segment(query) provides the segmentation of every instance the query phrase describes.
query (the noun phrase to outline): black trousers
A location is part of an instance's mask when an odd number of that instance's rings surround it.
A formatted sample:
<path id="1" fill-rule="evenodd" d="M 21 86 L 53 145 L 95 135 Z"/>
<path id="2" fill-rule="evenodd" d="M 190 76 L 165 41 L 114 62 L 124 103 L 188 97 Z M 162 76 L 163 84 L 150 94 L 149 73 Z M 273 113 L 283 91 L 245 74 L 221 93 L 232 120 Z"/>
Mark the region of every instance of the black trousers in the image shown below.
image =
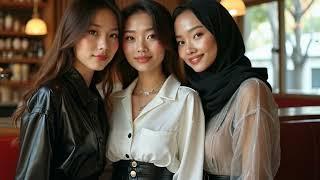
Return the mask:
<path id="1" fill-rule="evenodd" d="M 230 176 L 220 175 L 209 174 L 208 172 L 204 171 L 203 176 L 203 180 L 230 180 Z"/>
<path id="2" fill-rule="evenodd" d="M 173 173 L 172 173 L 164 167 L 158 167 L 154 165 L 151 163 L 142 162 L 131 160 L 123 160 L 113 163 L 113 167 L 112 180 L 172 180 L 173 177 Z"/>

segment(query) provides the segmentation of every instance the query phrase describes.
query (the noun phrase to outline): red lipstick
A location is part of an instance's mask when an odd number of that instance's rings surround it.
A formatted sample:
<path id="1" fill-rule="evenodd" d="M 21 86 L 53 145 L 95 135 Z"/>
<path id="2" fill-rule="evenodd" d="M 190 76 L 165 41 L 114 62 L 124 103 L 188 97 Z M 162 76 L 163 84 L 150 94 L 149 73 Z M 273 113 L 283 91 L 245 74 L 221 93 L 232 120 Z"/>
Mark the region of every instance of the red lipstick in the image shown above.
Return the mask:
<path id="1" fill-rule="evenodd" d="M 107 56 L 105 55 L 96 55 L 94 56 L 98 59 L 96 60 L 105 61 L 107 60 Z"/>

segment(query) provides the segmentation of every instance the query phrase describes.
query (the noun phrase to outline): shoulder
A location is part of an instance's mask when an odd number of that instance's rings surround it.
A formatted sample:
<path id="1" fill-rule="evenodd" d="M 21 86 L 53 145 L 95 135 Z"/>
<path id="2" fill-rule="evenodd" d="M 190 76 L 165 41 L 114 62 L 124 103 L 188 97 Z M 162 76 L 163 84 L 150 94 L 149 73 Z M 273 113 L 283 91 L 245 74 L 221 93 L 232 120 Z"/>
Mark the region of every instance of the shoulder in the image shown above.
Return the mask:
<path id="1" fill-rule="evenodd" d="M 29 99 L 27 102 L 27 107 L 29 112 L 35 112 L 44 113 L 44 114 L 48 113 L 52 110 L 54 106 L 58 106 L 57 104 L 61 98 L 62 95 L 64 91 L 63 84 L 60 80 L 55 79 L 47 82 L 40 86 Z"/>
<path id="2" fill-rule="evenodd" d="M 185 86 L 183 86 L 181 85 L 178 89 L 178 93 L 181 94 L 188 96 L 199 96 L 198 92 L 195 90 L 189 87 Z"/>
<path id="3" fill-rule="evenodd" d="M 136 84 L 137 80 L 136 78 L 134 81 L 129 84 L 126 88 L 123 88 L 122 85 L 119 85 L 118 84 L 118 88 L 114 91 L 113 92 L 110 97 L 112 99 L 110 100 L 115 100 L 130 96 L 131 96 L 131 94 Z M 122 87 L 120 89 L 120 86 Z"/>
<path id="4" fill-rule="evenodd" d="M 167 79 L 159 93 L 163 97 L 165 97 L 169 99 L 174 99 L 178 101 L 184 101 L 184 99 L 200 99 L 198 93 L 193 89 L 189 87 L 181 85 L 181 82 L 177 80 L 177 79 L 174 75 L 170 75 Z"/>
<path id="5" fill-rule="evenodd" d="M 272 93 L 268 86 L 261 80 L 257 78 L 250 78 L 242 82 L 238 90 L 238 97 L 242 99 L 251 99 L 253 100 L 259 98 L 272 97 Z"/>
<path id="6" fill-rule="evenodd" d="M 197 91 L 189 87 L 183 86 L 181 86 L 178 88 L 177 95 L 178 100 L 181 100 L 186 99 L 187 101 L 191 101 L 199 103 L 201 102 L 200 97 Z"/>
<path id="7" fill-rule="evenodd" d="M 277 105 L 274 100 L 272 93 L 268 86 L 262 81 L 260 79 L 254 78 L 250 78 L 241 83 L 236 95 L 235 99 L 236 111 L 237 111 L 242 114 L 250 114 L 259 111 L 263 111 L 267 113 L 275 113 L 277 110 Z"/>

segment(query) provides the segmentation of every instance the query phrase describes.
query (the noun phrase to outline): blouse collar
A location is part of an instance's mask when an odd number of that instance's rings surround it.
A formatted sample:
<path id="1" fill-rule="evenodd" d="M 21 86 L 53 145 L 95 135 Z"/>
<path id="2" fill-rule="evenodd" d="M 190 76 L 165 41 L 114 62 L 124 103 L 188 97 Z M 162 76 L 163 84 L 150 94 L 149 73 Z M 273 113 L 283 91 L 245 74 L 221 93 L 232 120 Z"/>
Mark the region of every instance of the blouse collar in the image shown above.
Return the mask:
<path id="1" fill-rule="evenodd" d="M 171 100 L 175 100 L 178 90 L 179 86 L 180 88 L 181 83 L 177 80 L 175 76 L 171 74 L 166 80 L 159 91 L 159 92 L 157 95 L 162 98 Z M 120 98 L 131 97 L 134 89 L 136 85 L 138 79 L 136 79 L 125 89 L 117 92 L 112 95 L 114 97 Z"/>

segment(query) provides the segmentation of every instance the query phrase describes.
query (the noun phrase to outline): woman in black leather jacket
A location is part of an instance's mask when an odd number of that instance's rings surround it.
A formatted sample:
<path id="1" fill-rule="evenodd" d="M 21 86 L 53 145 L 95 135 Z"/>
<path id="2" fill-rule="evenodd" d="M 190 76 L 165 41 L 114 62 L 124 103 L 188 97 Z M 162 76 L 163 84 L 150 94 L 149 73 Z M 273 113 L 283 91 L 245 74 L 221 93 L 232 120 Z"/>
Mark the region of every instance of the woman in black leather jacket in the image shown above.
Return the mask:
<path id="1" fill-rule="evenodd" d="M 119 13 L 117 8 L 107 0 L 75 0 L 65 12 L 51 48 L 47 55 L 45 60 L 37 75 L 31 90 L 27 94 L 22 106 L 14 113 L 13 120 L 16 122 L 21 120 L 20 139 L 20 154 L 16 174 L 16 179 L 38 180 L 88 179 L 93 180 L 97 179 L 104 169 L 105 161 L 106 140 L 108 136 L 109 129 L 106 110 L 110 110 L 108 99 L 112 89 L 113 80 L 112 75 L 113 59 L 118 49 Z M 108 89 L 104 90 L 105 101 L 103 101 L 95 85 L 101 81 L 104 85 L 108 82 Z"/>

